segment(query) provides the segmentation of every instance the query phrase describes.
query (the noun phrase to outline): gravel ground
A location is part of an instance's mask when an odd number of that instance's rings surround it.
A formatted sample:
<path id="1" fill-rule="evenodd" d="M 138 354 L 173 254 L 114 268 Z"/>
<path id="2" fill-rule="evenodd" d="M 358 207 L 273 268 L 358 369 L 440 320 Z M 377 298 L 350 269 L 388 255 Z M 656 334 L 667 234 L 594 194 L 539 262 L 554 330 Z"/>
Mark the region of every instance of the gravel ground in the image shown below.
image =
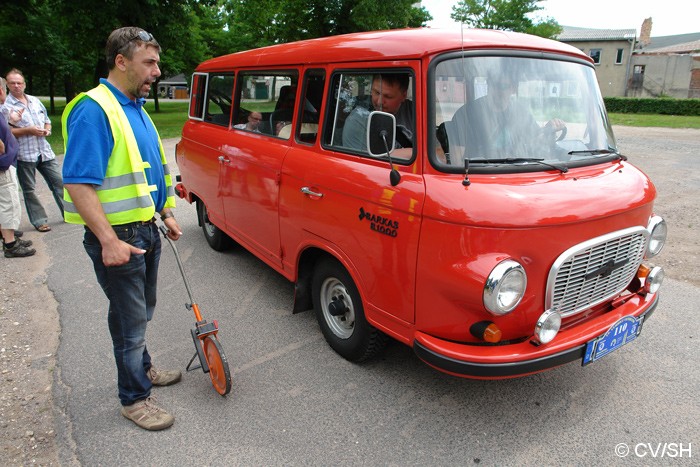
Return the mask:
<path id="1" fill-rule="evenodd" d="M 25 217 L 22 227 L 26 233 L 25 239 L 32 239 L 38 252 L 34 257 L 21 259 L 0 258 L 0 375 L 0 465 L 59 465 L 54 418 L 57 414 L 53 407 L 52 390 L 55 357 L 60 331 L 56 303 L 44 280 L 48 258 L 42 238 L 43 234 L 32 230 Z M 667 246 L 656 262 L 664 267 L 668 277 L 700 286 L 700 278 L 695 274 L 700 248 L 700 237 L 697 233 L 700 217 L 697 203 L 700 187 L 700 130 L 616 127 L 615 131 L 621 152 L 630 157 L 630 161 L 650 175 L 659 192 L 656 204 L 657 213 L 663 216 L 669 224 L 670 230 Z M 46 186 L 39 182 L 40 189 Z"/>

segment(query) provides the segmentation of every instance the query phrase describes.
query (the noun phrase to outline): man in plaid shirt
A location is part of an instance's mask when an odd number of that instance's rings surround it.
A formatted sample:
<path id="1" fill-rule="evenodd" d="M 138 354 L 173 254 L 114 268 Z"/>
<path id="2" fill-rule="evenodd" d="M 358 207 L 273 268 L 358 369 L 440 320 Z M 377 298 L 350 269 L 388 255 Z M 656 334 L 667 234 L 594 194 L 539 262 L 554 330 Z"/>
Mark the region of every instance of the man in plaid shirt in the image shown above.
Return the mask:
<path id="1" fill-rule="evenodd" d="M 45 107 L 38 98 L 25 94 L 26 83 L 23 75 L 20 70 L 12 69 L 6 76 L 7 83 L 10 93 L 7 97 L 1 111 L 7 120 L 11 122 L 13 134 L 19 142 L 19 149 L 17 165 L 17 173 L 20 186 L 22 190 L 29 219 L 33 226 L 40 232 L 47 232 L 51 229 L 48 224 L 48 217 L 45 210 L 35 192 L 36 171 L 38 170 L 46 181 L 63 216 L 63 185 L 60 166 L 55 159 L 55 155 L 46 138 L 51 134 L 51 123 Z"/>

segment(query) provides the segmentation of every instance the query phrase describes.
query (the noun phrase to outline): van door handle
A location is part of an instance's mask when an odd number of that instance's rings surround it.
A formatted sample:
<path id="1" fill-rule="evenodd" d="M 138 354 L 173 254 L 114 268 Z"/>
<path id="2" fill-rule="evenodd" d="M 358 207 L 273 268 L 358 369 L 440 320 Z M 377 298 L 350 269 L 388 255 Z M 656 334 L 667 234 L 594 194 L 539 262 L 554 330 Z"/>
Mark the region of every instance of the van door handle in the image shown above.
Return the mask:
<path id="1" fill-rule="evenodd" d="M 218 161 L 221 163 L 230 163 L 230 159 L 222 155 L 218 157 Z"/>
<path id="2" fill-rule="evenodd" d="M 302 187 L 300 191 L 304 194 L 320 198 L 324 196 L 322 195 L 324 194 L 316 192 L 312 191 L 309 187 Z"/>

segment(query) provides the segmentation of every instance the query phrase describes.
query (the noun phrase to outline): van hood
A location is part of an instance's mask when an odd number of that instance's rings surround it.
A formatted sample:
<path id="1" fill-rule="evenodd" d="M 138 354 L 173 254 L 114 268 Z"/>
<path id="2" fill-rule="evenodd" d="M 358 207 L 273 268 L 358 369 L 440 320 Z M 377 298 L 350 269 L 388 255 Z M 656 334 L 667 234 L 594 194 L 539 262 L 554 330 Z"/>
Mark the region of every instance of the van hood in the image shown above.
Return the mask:
<path id="1" fill-rule="evenodd" d="M 648 177 L 633 165 L 620 161 L 573 169 L 565 173 L 542 172 L 509 174 L 469 175 L 471 184 L 465 187 L 461 182 L 462 178 L 454 174 L 426 175 L 426 202 L 424 210 L 424 217 L 446 222 L 483 227 L 522 228 L 571 223 L 608 217 L 652 203 L 656 195 L 656 189 Z"/>

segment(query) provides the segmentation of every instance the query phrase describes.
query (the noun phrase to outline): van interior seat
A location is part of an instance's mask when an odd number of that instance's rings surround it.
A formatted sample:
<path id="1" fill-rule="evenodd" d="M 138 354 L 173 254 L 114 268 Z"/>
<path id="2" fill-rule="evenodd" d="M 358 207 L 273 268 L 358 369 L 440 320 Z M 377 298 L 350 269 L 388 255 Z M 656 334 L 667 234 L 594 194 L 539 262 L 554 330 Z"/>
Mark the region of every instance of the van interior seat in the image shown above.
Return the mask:
<path id="1" fill-rule="evenodd" d="M 302 123 L 299 133 L 300 139 L 303 141 L 307 141 L 312 138 L 315 139 L 315 137 L 318 132 L 318 124 L 312 123 Z M 280 133 L 276 136 L 287 139 L 291 135 L 292 129 L 292 125 L 288 124 L 281 128 Z"/>

